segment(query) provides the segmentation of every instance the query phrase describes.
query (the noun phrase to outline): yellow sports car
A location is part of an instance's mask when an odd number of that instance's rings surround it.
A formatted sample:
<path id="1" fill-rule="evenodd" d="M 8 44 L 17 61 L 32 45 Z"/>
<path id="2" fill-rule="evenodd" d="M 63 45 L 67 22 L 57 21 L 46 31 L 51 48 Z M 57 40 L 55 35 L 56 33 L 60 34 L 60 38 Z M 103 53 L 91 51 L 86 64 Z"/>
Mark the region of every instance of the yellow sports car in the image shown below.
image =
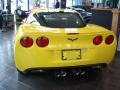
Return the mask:
<path id="1" fill-rule="evenodd" d="M 37 70 L 60 69 L 68 69 L 66 68 L 74 69 L 86 67 L 92 68 L 97 67 L 101 67 L 105 65 L 108 65 L 112 60 L 116 51 L 116 45 L 117 43 L 115 34 L 111 31 L 104 28 L 100 26 L 92 24 L 85 24 L 80 14 L 75 11 L 67 9 L 62 10 L 58 9 L 50 10 L 44 9 L 46 10 L 33 10 L 29 16 L 25 19 L 23 24 L 19 27 L 15 35 L 14 50 L 14 58 L 16 66 L 19 71 L 24 73 L 25 72 L 33 70 Z"/>

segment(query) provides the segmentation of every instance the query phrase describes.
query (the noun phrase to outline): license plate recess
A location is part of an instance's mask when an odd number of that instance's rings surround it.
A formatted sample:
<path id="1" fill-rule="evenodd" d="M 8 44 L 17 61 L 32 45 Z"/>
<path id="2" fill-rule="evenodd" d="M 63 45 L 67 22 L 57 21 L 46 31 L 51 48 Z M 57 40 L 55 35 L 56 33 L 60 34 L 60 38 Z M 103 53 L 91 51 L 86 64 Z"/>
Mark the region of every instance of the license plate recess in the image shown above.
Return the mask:
<path id="1" fill-rule="evenodd" d="M 71 50 L 62 50 L 62 60 L 80 60 L 81 58 L 81 50 L 79 49 L 73 49 Z"/>

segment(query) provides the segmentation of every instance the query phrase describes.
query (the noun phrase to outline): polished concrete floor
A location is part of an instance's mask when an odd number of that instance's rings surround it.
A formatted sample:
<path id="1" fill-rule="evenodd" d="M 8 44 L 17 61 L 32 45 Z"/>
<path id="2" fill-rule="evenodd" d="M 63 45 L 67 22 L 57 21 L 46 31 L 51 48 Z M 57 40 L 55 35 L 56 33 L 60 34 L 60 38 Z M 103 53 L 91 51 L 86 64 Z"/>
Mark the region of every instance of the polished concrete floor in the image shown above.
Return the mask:
<path id="1" fill-rule="evenodd" d="M 117 52 L 113 63 L 110 67 L 105 70 L 102 71 L 104 72 L 98 73 L 90 73 L 86 75 L 77 77 L 56 78 L 51 74 L 49 73 L 42 74 L 40 73 L 34 73 L 30 75 L 26 76 L 24 76 L 18 73 L 15 66 L 13 56 L 13 35 L 14 31 L 12 30 L 10 30 L 6 32 L 0 32 L 0 90 L 120 90 L 120 52 Z"/>

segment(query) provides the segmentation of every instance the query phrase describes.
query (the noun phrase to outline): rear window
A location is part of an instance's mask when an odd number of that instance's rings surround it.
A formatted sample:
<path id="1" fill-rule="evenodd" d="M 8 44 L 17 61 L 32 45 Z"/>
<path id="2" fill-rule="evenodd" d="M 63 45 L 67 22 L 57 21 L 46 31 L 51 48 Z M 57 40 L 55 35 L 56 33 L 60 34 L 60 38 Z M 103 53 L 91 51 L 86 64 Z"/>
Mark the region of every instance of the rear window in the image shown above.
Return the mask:
<path id="1" fill-rule="evenodd" d="M 58 28 L 79 28 L 84 26 L 84 24 L 80 16 L 78 15 L 80 14 L 75 13 L 71 13 L 63 12 L 65 13 L 61 12 L 51 12 L 53 13 L 49 12 L 45 12 L 43 13 L 37 13 L 34 15 L 37 20 L 41 25 L 49 27 Z"/>

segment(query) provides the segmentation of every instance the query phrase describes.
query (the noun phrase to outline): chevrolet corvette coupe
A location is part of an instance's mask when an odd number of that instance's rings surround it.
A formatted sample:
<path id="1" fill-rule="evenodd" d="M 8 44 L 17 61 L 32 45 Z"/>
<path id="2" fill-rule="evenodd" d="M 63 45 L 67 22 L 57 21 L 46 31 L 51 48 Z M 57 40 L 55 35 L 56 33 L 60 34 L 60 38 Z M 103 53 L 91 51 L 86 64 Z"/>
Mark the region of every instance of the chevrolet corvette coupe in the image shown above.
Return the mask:
<path id="1" fill-rule="evenodd" d="M 75 69 L 87 67 L 91 68 L 92 67 L 101 67 L 105 65 L 105 66 L 111 63 L 114 57 L 115 51 L 116 53 L 116 48 L 117 42 L 115 34 L 111 31 L 104 28 L 100 26 L 92 24 L 85 24 L 81 16 L 76 11 L 67 9 L 62 10 L 58 9 L 50 10 L 45 9 L 45 10 L 36 9 L 36 10 L 31 11 L 30 15 L 24 20 L 23 24 L 21 24 L 17 31 L 15 35 L 14 42 L 14 58 L 16 66 L 19 71 L 24 73 L 25 72 L 33 70 L 38 70 L 59 69 L 68 69 L 66 68 Z"/>

